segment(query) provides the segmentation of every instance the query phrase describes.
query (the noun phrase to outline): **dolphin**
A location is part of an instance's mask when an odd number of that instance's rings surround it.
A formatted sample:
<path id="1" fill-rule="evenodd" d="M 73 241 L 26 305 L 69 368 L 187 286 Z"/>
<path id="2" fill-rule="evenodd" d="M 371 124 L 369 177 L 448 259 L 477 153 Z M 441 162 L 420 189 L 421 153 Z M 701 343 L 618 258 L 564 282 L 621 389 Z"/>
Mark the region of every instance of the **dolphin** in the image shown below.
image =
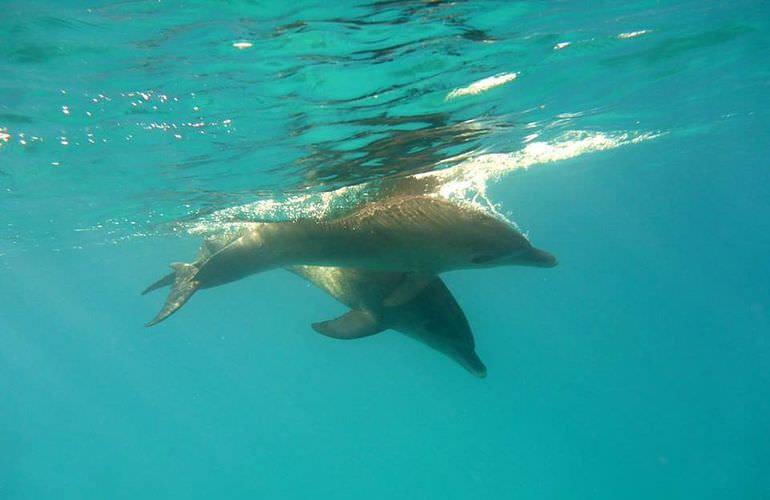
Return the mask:
<path id="1" fill-rule="evenodd" d="M 465 315 L 452 294 L 440 277 L 436 276 L 414 297 L 401 304 L 389 307 L 383 305 L 384 300 L 403 278 L 404 273 L 400 272 L 333 267 L 307 266 L 290 266 L 288 270 L 308 280 L 350 308 L 349 312 L 335 319 L 311 324 L 312 328 L 319 333 L 336 339 L 354 339 L 376 334 L 387 329 L 397 330 L 437 350 L 457 362 L 477 377 L 486 377 L 486 367 L 476 354 L 474 337 Z"/>
<path id="2" fill-rule="evenodd" d="M 435 276 L 416 296 L 401 304 L 389 307 L 383 305 L 383 301 L 404 278 L 402 272 L 333 267 L 309 266 L 289 266 L 287 270 L 309 281 L 352 309 L 349 312 L 333 320 L 314 323 L 310 326 L 318 333 L 337 339 L 354 339 L 376 334 L 388 329 L 397 330 L 435 349 L 456 361 L 474 375 L 480 377 L 486 377 L 486 367 L 475 352 L 475 341 L 466 317 L 453 295 L 439 276 Z M 172 284 L 175 280 L 173 272 L 147 288 L 144 293 Z M 208 243 L 209 250 L 219 244 L 215 239 Z"/>
<path id="3" fill-rule="evenodd" d="M 390 197 L 365 204 L 339 217 L 327 220 L 308 219 L 282 222 L 252 223 L 242 235 L 220 248 L 211 248 L 206 241 L 194 263 L 172 263 L 173 272 L 147 288 L 144 293 L 173 282 L 173 286 L 162 309 L 146 326 L 153 326 L 179 309 L 198 289 L 219 286 L 262 271 L 296 265 L 330 266 L 401 272 L 401 280 L 383 301 L 384 306 L 393 306 L 403 303 L 414 297 L 441 272 L 457 269 L 489 267 L 503 265 L 556 266 L 556 259 L 550 253 L 537 249 L 509 223 L 474 205 L 462 205 L 428 195 Z"/>

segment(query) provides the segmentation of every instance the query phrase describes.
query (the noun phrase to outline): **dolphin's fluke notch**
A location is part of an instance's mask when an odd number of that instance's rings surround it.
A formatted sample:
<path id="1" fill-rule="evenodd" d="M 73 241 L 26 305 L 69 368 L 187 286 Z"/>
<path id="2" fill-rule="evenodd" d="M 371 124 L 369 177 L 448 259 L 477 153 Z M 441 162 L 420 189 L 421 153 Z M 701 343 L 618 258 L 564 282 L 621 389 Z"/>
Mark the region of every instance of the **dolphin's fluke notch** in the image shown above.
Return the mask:
<path id="1" fill-rule="evenodd" d="M 144 293 L 148 292 L 171 283 L 170 282 L 173 276 L 173 284 L 171 292 L 169 294 L 163 307 L 156 317 L 144 326 L 148 327 L 152 326 L 162 321 L 179 309 L 195 292 L 199 287 L 199 283 L 195 278 L 198 272 L 198 268 L 194 265 L 185 263 L 175 263 L 170 265 L 175 272 L 166 276 L 149 287 Z"/>

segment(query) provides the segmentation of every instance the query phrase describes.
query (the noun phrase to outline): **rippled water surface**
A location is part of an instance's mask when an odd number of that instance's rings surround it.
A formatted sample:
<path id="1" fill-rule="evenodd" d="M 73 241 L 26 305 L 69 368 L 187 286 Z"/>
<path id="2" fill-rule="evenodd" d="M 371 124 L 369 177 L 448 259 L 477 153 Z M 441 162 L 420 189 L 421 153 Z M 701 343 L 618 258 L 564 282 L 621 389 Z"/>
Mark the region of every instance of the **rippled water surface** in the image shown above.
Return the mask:
<path id="1" fill-rule="evenodd" d="M 5 0 L 0 9 L 0 498 L 673 498 L 770 498 L 770 340 L 770 113 L 770 10 L 764 1 L 419 1 L 345 2 Z M 467 316 L 490 376 L 478 381 L 446 358 L 394 332 L 345 343 L 316 335 L 308 324 L 343 314 L 341 304 L 280 269 L 197 295 L 180 313 L 151 331 L 141 327 L 157 310 L 163 297 L 137 295 L 174 261 L 192 261 L 201 235 L 217 235 L 250 222 L 330 216 L 412 182 L 455 202 L 472 202 L 511 220 L 536 244 L 559 256 L 556 269 L 503 268 L 447 273 L 445 279 Z"/>

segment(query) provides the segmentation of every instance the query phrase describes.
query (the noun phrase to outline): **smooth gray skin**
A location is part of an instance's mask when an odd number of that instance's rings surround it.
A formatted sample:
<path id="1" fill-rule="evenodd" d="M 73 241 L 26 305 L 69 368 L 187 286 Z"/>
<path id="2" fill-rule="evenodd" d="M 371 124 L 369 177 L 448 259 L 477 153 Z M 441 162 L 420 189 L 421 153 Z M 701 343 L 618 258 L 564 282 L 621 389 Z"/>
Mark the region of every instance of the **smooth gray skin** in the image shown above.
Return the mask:
<path id="1" fill-rule="evenodd" d="M 378 333 L 387 329 L 397 330 L 437 350 L 457 362 L 477 377 L 486 377 L 486 368 L 475 352 L 475 341 L 466 317 L 450 291 L 438 275 L 412 299 L 392 307 L 383 306 L 383 301 L 404 278 L 406 273 L 334 267 L 302 266 L 293 266 L 286 269 L 313 283 L 353 310 L 338 319 L 311 325 L 317 332 L 336 338 L 357 338 Z M 347 320 L 352 315 L 370 319 L 369 323 L 354 329 Z"/>
<path id="2" fill-rule="evenodd" d="M 345 267 L 410 273 L 412 280 L 404 280 L 393 293 L 392 305 L 408 300 L 421 290 L 435 274 L 455 269 L 488 267 L 502 265 L 522 265 L 548 267 L 556 266 L 556 259 L 551 254 L 535 248 L 509 224 L 479 209 L 428 196 L 393 196 L 364 205 L 341 217 L 329 220 L 306 220 L 272 223 L 255 223 L 252 229 L 222 248 L 207 250 L 205 243 L 196 262 L 189 264 L 171 264 L 175 272 L 172 289 L 163 308 L 147 326 L 157 324 L 181 307 L 197 289 L 217 286 L 274 268 L 302 265 Z M 168 275 L 145 291 L 168 284 Z"/>

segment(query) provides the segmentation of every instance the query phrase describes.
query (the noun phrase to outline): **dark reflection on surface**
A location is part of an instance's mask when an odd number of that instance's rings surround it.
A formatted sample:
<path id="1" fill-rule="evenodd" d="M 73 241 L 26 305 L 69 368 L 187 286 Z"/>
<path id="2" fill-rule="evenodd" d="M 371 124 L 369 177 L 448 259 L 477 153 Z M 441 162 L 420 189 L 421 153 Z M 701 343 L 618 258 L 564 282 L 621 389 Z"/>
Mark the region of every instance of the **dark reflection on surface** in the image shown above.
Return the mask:
<path id="1" fill-rule="evenodd" d="M 451 165 L 447 159 L 495 144 L 499 123 L 469 121 L 470 117 L 494 118 L 498 111 L 493 100 L 443 101 L 449 90 L 498 70 L 462 55 L 494 39 L 472 18 L 477 9 L 464 1 L 366 0 L 349 9 L 326 3 L 282 3 L 224 2 L 212 11 L 209 2 L 193 2 L 182 9 L 167 2 L 116 1 L 86 10 L 63 2 L 42 13 L 17 1 L 10 15 L 0 16 L 0 55 L 11 64 L 5 74 L 6 107 L 0 110 L 0 124 L 12 137 L 1 149 L 7 160 L 0 165 L 0 190 L 34 193 L 41 199 L 56 197 L 65 176 L 76 181 L 65 189 L 92 202 L 89 206 L 71 202 L 68 209 L 79 228 L 108 228 L 112 235 L 155 232 L 160 225 L 266 199 L 284 199 L 298 193 L 316 193 L 356 184 L 379 185 L 382 178 L 398 178 Z M 109 32 L 114 43 L 100 43 Z"/>
<path id="2" fill-rule="evenodd" d="M 336 125 L 353 126 L 363 130 L 345 141 L 369 141 L 354 150 L 340 150 L 338 141 L 319 142 L 311 146 L 311 152 L 299 161 L 304 177 L 303 187 L 322 184 L 328 188 L 355 184 L 388 176 L 406 175 L 433 170 L 438 163 L 448 158 L 472 151 L 476 145 L 476 141 L 490 130 L 477 121 L 471 121 L 449 124 L 450 115 L 445 113 L 428 114 L 394 117 L 385 115 L 342 122 Z"/>

